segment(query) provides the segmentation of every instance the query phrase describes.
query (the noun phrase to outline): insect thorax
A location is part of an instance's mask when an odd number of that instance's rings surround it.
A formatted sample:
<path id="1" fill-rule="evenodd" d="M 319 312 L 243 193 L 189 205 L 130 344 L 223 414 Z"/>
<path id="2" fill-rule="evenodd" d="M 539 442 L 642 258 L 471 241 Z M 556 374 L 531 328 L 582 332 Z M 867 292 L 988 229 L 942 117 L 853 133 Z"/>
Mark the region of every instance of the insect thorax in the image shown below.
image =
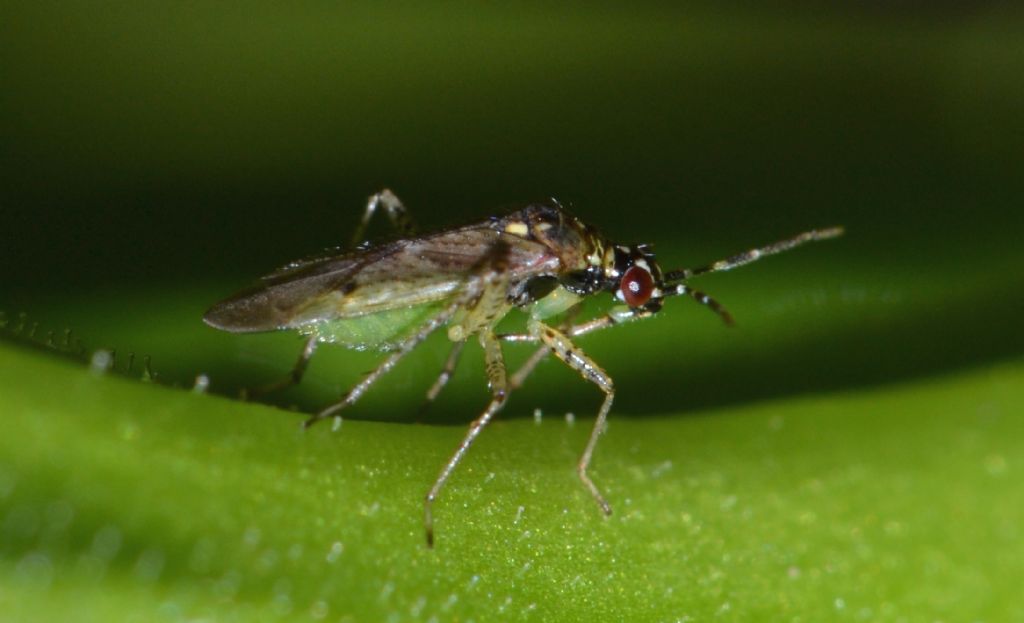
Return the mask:
<path id="1" fill-rule="evenodd" d="M 502 219 L 501 226 L 505 232 L 541 244 L 557 257 L 559 266 L 557 274 L 537 275 L 519 288 L 517 304 L 536 301 L 550 293 L 559 283 L 574 294 L 586 296 L 602 289 L 604 277 L 604 268 L 607 259 L 605 249 L 612 247 L 596 230 L 569 213 L 554 198 L 527 207 Z"/>

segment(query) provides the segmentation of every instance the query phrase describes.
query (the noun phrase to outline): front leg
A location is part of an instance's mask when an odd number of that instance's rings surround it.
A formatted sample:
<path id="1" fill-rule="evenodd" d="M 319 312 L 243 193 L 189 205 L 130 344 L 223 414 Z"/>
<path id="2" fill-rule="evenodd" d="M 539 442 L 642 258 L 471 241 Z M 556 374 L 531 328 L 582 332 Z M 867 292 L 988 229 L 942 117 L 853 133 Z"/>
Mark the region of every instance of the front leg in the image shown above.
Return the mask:
<path id="1" fill-rule="evenodd" d="M 614 397 L 614 388 L 612 379 L 602 368 L 581 350 L 573 344 L 568 336 L 536 319 L 529 321 L 528 326 L 531 335 L 538 339 L 558 358 L 580 374 L 585 379 L 597 385 L 605 394 L 605 398 L 601 406 L 586 446 L 577 466 L 580 479 L 589 490 L 598 504 L 606 515 L 611 515 L 611 508 L 600 491 L 590 478 L 587 472 L 597 440 L 603 432 Z"/>
<path id="2" fill-rule="evenodd" d="M 307 368 L 308 364 L 318 345 L 316 336 L 310 336 L 307 340 L 294 367 L 288 375 L 274 382 L 255 388 L 244 388 L 240 391 L 242 400 L 247 400 L 255 396 L 278 391 L 300 383 Z"/>
<path id="3" fill-rule="evenodd" d="M 579 308 L 571 309 L 572 315 L 566 318 L 566 321 L 559 325 L 559 330 L 570 338 L 606 328 L 618 324 L 638 319 L 649 317 L 651 312 L 644 310 L 634 310 L 624 306 L 620 306 L 607 314 L 586 322 L 573 325 L 569 325 Z M 510 378 L 509 384 L 512 389 L 517 389 L 523 384 L 536 367 L 550 353 L 550 348 L 546 344 L 539 347 L 521 366 Z M 520 342 L 536 342 L 541 340 L 530 332 L 525 334 L 502 334 L 497 337 L 503 341 Z"/>

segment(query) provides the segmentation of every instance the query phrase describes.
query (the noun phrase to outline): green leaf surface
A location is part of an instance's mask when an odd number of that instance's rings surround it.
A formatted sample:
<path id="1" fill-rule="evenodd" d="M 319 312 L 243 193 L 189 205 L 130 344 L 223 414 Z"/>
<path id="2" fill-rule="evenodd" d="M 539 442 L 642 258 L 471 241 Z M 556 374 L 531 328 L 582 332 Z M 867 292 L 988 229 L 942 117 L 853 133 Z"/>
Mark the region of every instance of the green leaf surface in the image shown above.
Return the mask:
<path id="1" fill-rule="evenodd" d="M 589 418 L 504 419 L 493 423 L 453 478 L 437 507 L 438 545 L 433 551 L 423 545 L 421 496 L 462 434 L 462 427 L 346 420 L 339 428 L 299 429 L 300 418 L 269 407 L 117 378 L 10 344 L 0 347 L 0 383 L 5 429 L 0 441 L 0 607 L 14 620 L 175 620 L 180 618 L 315 620 L 706 620 L 720 614 L 735 619 L 1008 620 L 1021 616 L 1017 579 L 1024 573 L 1023 492 L 1017 484 L 1024 450 L 1024 366 L 1020 362 L 885 388 L 792 398 L 681 415 L 669 412 L 614 418 L 599 448 L 593 473 L 616 509 L 606 520 L 576 479 L 573 465 L 588 432 Z"/>
<path id="2" fill-rule="evenodd" d="M 273 3 L 8 2 L 0 6 L 0 58 L 6 58 L 0 119 L 0 620 L 653 621 L 1022 621 L 1024 410 L 1023 134 L 1024 12 L 1010 4 L 786 7 L 719 3 L 541 4 Z M 691 301 L 673 299 L 655 319 L 586 336 L 578 344 L 615 378 L 617 397 L 591 471 L 616 511 L 604 519 L 574 472 L 601 394 L 557 362 L 545 362 L 467 454 L 437 504 L 437 548 L 424 547 L 422 497 L 488 397 L 478 347 L 469 345 L 455 379 L 428 412 L 416 410 L 448 353 L 443 334 L 424 343 L 346 413 L 341 427 L 300 428 L 304 416 L 335 400 L 381 358 L 376 354 L 321 347 L 300 387 L 244 404 L 236 395 L 285 374 L 302 345 L 295 334 L 227 335 L 200 323 L 205 308 L 274 267 L 349 239 L 366 196 L 384 186 L 394 188 L 424 231 L 478 221 L 515 202 L 554 195 L 617 243 L 653 242 L 663 269 L 693 266 L 814 227 L 844 225 L 848 235 L 732 273 L 692 282 L 728 307 L 739 323 L 732 331 Z M 510 366 L 528 357 L 529 348 L 508 345 Z"/>

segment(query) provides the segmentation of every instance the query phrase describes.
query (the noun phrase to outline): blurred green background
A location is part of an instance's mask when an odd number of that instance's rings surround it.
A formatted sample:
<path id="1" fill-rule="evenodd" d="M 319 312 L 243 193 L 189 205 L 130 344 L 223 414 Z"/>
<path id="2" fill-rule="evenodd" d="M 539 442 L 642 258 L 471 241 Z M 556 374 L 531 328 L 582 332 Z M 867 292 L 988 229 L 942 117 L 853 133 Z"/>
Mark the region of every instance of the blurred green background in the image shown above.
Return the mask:
<path id="1" fill-rule="evenodd" d="M 734 313 L 740 328 L 726 331 L 709 313 L 686 301 L 672 301 L 658 320 L 586 338 L 585 348 L 614 375 L 619 390 L 611 436 L 630 449 L 630 431 L 682 439 L 707 426 L 711 446 L 743 448 L 764 431 L 696 416 L 772 400 L 765 423 L 787 412 L 787 401 L 817 397 L 854 418 L 874 405 L 873 392 L 909 391 L 886 418 L 849 421 L 851 434 L 821 448 L 822 460 L 882 437 L 929 458 L 907 464 L 925 483 L 915 489 L 921 504 L 945 492 L 955 508 L 976 494 L 980 516 L 1024 521 L 1019 495 L 1004 487 L 984 496 L 968 478 L 955 495 L 926 466 L 942 465 L 940 453 L 968 439 L 1008 444 L 984 465 L 1021 465 L 1020 393 L 989 393 L 969 381 L 998 365 L 1017 386 L 1024 343 L 1024 212 L 1024 11 L 1001 3 L 787 5 L 783 10 L 752 4 L 547 4 L 15 2 L 0 7 L 0 298 L 8 451 L 0 456 L 0 512 L 9 517 L 0 548 L 5 569 L 23 582 L 0 596 L 24 605 L 51 589 L 55 605 L 100 597 L 72 571 L 40 584 L 20 571 L 33 552 L 44 551 L 56 568 L 98 547 L 88 527 L 55 545 L 18 528 L 22 511 L 70 499 L 100 534 L 110 524 L 127 533 L 138 513 L 98 499 L 76 500 L 66 473 L 124 476 L 121 500 L 148 486 L 138 473 L 147 456 L 120 459 L 60 463 L 53 440 L 95 417 L 94 444 L 104 440 L 103 414 L 124 411 L 145 430 L 149 407 L 101 389 L 85 404 L 72 399 L 83 383 L 103 383 L 78 366 L 74 377 L 45 366 L 114 348 L 123 376 L 138 377 L 145 356 L 162 384 L 186 388 L 207 373 L 213 393 L 227 397 L 288 370 L 300 346 L 296 337 L 218 335 L 199 321 L 205 307 L 280 264 L 347 241 L 369 193 L 390 186 L 427 230 L 480 219 L 521 201 L 554 195 L 616 241 L 655 243 L 664 267 L 696 265 L 813 227 L 845 224 L 848 236 L 699 283 Z M 336 436 L 357 453 L 395 442 L 418 459 L 414 474 L 381 475 L 380 487 L 409 488 L 373 526 L 401 538 L 373 542 L 326 602 L 332 620 L 429 619 L 431 612 L 378 562 L 406 551 L 425 562 L 416 572 L 475 576 L 419 551 L 418 498 L 486 396 L 475 351 L 443 399 L 426 417 L 415 410 L 446 352 L 435 339 L 346 417 L 405 424 L 349 424 L 311 451 L 325 464 Z M 715 614 L 724 602 L 741 618 L 844 614 L 831 596 L 822 602 L 780 599 L 778 586 L 733 569 L 729 588 L 636 592 L 629 598 L 594 597 L 603 583 L 588 577 L 565 591 L 535 593 L 529 582 L 512 590 L 565 605 L 559 613 L 631 613 L 632 620 L 681 620 Z M 510 429 L 487 432 L 524 451 L 544 442 L 529 436 L 533 407 L 590 418 L 597 392 L 557 366 L 548 363 L 505 413 Z M 163 615 L 263 618 L 261 584 L 231 601 L 202 582 L 217 571 L 170 563 L 156 591 L 194 605 Z M 323 348 L 303 386 L 267 401 L 308 411 L 334 398 L 378 358 Z M 862 619 L 914 620 L 979 613 L 893 588 Z M 573 460 L 586 428 L 579 426 L 558 456 L 530 455 L 534 466 L 566 480 L 564 489 L 504 504 L 569 504 Z M 155 511 L 166 527 L 142 521 L 131 556 L 157 548 L 169 558 L 195 536 L 185 520 Z M 998 546 L 983 533 L 969 546 L 979 570 L 970 583 L 949 578 L 947 594 L 974 593 L 1020 565 L 987 557 Z M 1006 418 L 979 439 L 963 431 L 957 394 L 988 405 Z M 178 433 L 233 429 L 216 422 L 224 402 L 182 406 Z M 475 563 L 501 569 L 502 548 L 476 555 L 471 536 L 457 534 L 462 514 L 444 515 L 453 542 Z M 865 506 L 892 501 L 890 492 L 871 488 L 887 478 L 891 448 L 874 448 L 877 469 L 863 478 Z M 504 597 L 488 595 L 442 611 L 462 620 L 494 619 Z M 127 589 L 102 603 L 118 618 L 159 599 Z M 379 600 L 361 610 L 357 580 L 393 589 L 405 606 Z M 275 411 L 249 443 L 267 443 L 300 418 Z M 1009 620 L 1021 611 L 993 588 L 981 620 Z M 187 507 L 207 503 L 171 476 L 164 485 Z M 548 558 L 584 573 L 556 546 L 566 535 L 550 531 Z M 655 567 L 665 563 L 647 542 L 622 546 Z M 813 478 L 820 461 L 787 465 L 794 482 Z M 837 423 L 822 416 L 805 418 L 808 440 Z M 601 522 L 581 494 L 574 526 Z M 442 423 L 419 441 L 413 420 Z M 692 534 L 672 543 L 675 551 L 699 550 Z M 739 482 L 759 474 L 756 462 L 737 468 Z M 251 455 L 218 458 L 244 472 Z M 728 535 L 715 542 L 714 556 L 733 553 Z M 868 581 L 857 566 L 836 585 Z M 783 523 L 782 533 L 798 539 L 807 525 Z M 217 529 L 222 536 L 246 525 L 240 516 Z M 924 568 L 909 564 L 889 572 L 905 578 Z M 298 557 L 292 579 L 314 574 Z M 240 435 L 250 405 L 235 405 Z M 918 435 L 910 424 L 936 427 L 933 438 Z M 903 562 L 931 554 L 895 549 Z M 165 400 L 155 386 L 142 386 L 156 405 Z M 481 470 L 452 486 L 474 487 Z M 925 530 L 918 541 L 946 550 Z M 551 620 L 542 608 L 516 613 Z M 316 497 L 324 482 L 294 494 Z M 607 464 L 632 465 L 627 451 Z M 1017 535 L 998 547 L 1022 550 Z M 25 386 L 24 370 L 42 370 Z M 536 479 L 528 463 L 515 473 Z M 272 494 L 257 509 L 281 504 Z M 292 477 L 283 457 L 278 477 Z"/>

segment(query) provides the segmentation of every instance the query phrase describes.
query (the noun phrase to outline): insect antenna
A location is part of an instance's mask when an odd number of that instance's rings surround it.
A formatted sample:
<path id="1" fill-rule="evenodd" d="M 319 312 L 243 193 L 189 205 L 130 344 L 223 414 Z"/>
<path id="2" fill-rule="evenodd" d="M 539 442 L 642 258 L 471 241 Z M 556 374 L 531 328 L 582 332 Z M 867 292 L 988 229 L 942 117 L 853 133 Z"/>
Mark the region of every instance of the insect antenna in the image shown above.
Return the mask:
<path id="1" fill-rule="evenodd" d="M 734 326 L 735 322 L 733 317 L 722 304 L 702 291 L 696 290 L 684 284 L 677 284 L 672 286 L 665 292 L 665 296 L 686 295 L 700 304 L 705 306 L 718 315 L 727 326 Z"/>
<path id="2" fill-rule="evenodd" d="M 735 325 L 732 315 L 718 302 L 707 294 L 689 287 L 684 282 L 695 276 L 715 272 L 727 271 L 750 263 L 762 258 L 789 250 L 808 242 L 830 239 L 843 235 L 843 227 L 833 227 L 824 229 L 807 231 L 796 236 L 762 247 L 753 249 L 697 268 L 673 270 L 665 274 L 663 281 L 665 285 L 665 296 L 686 295 L 715 312 L 727 326 Z"/>
<path id="3" fill-rule="evenodd" d="M 697 268 L 674 270 L 665 274 L 664 281 L 668 284 L 673 285 L 699 275 L 730 270 L 750 263 L 762 258 L 789 250 L 808 242 L 824 240 L 841 236 L 844 230 L 841 226 L 824 229 L 807 231 L 791 238 L 762 247 L 753 249 Z"/>

